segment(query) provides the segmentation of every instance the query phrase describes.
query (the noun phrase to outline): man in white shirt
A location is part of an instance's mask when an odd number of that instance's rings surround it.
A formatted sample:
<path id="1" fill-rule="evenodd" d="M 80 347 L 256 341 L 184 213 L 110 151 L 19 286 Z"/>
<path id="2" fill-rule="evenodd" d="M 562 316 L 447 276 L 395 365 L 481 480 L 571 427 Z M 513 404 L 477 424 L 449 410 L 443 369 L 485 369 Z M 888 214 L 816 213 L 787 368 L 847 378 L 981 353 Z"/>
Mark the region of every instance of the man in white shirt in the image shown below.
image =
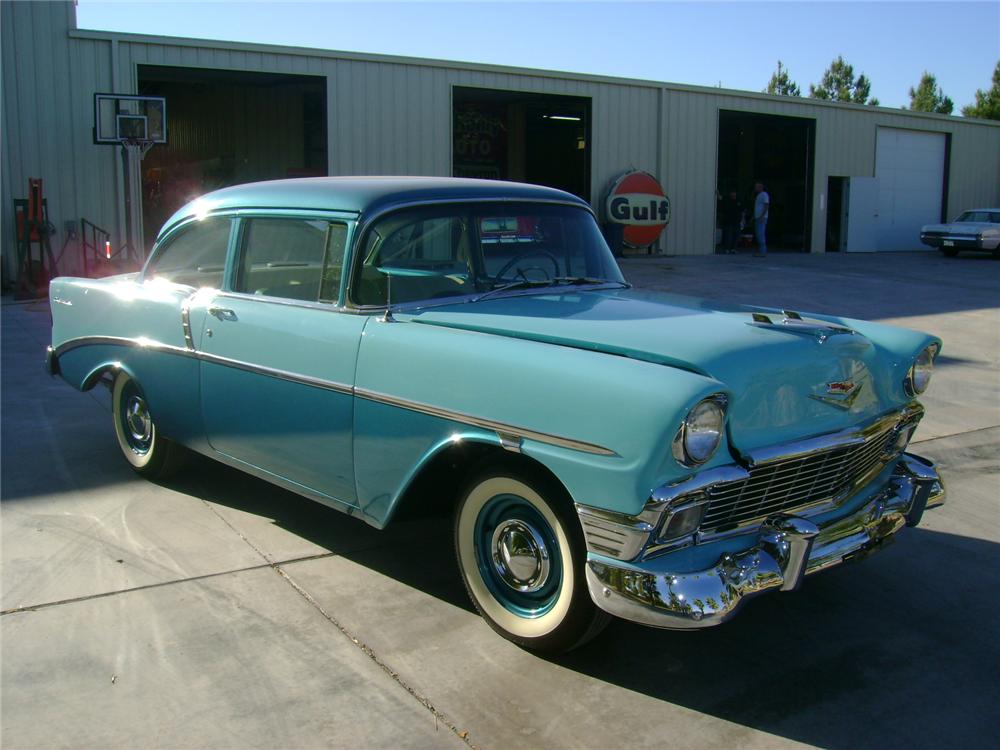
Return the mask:
<path id="1" fill-rule="evenodd" d="M 758 250 L 754 257 L 765 257 L 767 252 L 766 241 L 766 228 L 768 217 L 770 199 L 769 195 L 764 189 L 763 183 L 757 181 L 754 188 L 756 195 L 754 207 L 754 213 L 755 235 L 758 245 Z"/>

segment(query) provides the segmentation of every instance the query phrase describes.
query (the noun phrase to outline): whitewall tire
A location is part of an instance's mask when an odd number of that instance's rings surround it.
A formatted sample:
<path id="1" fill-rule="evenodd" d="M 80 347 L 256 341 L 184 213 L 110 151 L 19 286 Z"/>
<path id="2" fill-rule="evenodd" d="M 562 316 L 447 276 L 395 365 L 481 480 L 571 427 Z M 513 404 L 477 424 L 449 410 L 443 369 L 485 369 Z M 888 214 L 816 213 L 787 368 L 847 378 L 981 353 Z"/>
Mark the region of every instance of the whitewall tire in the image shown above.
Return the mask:
<path id="1" fill-rule="evenodd" d="M 121 370 L 115 377 L 112 393 L 112 412 L 116 437 L 122 454 L 136 472 L 151 478 L 163 478 L 174 472 L 179 466 L 183 449 L 171 441 L 159 435 L 143 391 L 137 382 Z"/>
<path id="2" fill-rule="evenodd" d="M 610 618 L 591 601 L 584 576 L 585 544 L 573 506 L 563 488 L 539 471 L 504 460 L 476 473 L 461 495 L 455 518 L 455 547 L 464 584 L 476 608 L 493 629 L 516 644 L 535 650 L 555 652 L 572 649 L 595 636 Z"/>

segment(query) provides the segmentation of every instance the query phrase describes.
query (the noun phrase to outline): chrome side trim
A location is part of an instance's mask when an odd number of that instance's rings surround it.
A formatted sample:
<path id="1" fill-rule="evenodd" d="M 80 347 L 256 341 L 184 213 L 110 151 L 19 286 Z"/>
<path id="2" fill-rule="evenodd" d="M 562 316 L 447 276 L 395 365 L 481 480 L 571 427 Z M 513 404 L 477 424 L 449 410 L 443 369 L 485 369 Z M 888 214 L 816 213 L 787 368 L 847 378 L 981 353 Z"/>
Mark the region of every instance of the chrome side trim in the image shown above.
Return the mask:
<path id="1" fill-rule="evenodd" d="M 440 418 L 490 430 L 502 435 L 512 436 L 523 439 L 528 439 L 595 455 L 618 456 L 614 451 L 599 445 L 520 427 L 497 421 L 481 418 L 462 412 L 451 410 L 358 387 L 353 390 L 357 397 L 372 401 L 402 408 Z"/>
<path id="2" fill-rule="evenodd" d="M 190 320 L 190 309 L 191 303 L 195 295 L 193 294 L 185 298 L 181 305 L 181 317 L 182 327 L 186 348 L 193 351 L 195 349 Z"/>
<path id="3" fill-rule="evenodd" d="M 69 340 L 59 345 L 54 354 L 57 358 L 68 351 L 85 346 L 108 345 L 145 349 L 194 358 L 198 360 L 343 394 L 485 429 L 495 432 L 506 450 L 511 450 L 516 446 L 520 451 L 520 440 L 527 439 L 595 455 L 618 456 L 614 451 L 599 445 L 542 432 L 476 416 L 337 382 L 250 363 L 204 352 L 162 343 L 143 338 L 89 336 Z"/>
<path id="4" fill-rule="evenodd" d="M 516 453 L 521 453 L 521 447 L 522 441 L 520 437 L 514 434 L 497 432 L 501 446 L 506 450 Z"/>
<path id="5" fill-rule="evenodd" d="M 220 365 L 256 374 L 264 375 L 289 382 L 348 395 L 353 395 L 353 389 L 350 385 L 328 380 L 295 373 L 277 368 L 273 368 L 199 351 L 196 354 L 196 358 L 207 363 Z"/>
<path id="6" fill-rule="evenodd" d="M 108 336 L 85 336 L 67 340 L 55 347 L 55 353 L 57 357 L 81 347 L 106 345 L 155 350 L 182 356 L 197 358 L 198 352 L 184 348 L 156 341 L 142 337 L 136 338 Z"/>

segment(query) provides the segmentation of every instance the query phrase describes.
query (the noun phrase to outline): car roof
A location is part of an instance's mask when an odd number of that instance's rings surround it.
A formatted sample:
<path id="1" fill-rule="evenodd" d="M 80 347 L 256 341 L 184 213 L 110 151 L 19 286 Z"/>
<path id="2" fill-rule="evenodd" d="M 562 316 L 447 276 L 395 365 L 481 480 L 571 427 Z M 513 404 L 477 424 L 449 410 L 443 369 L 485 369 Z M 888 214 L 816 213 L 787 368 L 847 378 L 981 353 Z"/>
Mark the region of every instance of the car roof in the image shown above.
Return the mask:
<path id="1" fill-rule="evenodd" d="M 474 200 L 523 200 L 571 203 L 590 210 L 589 204 L 578 197 L 562 190 L 536 185 L 496 180 L 438 177 L 359 177 L 325 177 L 288 179 L 251 183 L 225 188 L 208 193 L 181 208 L 165 224 L 161 232 L 190 217 L 220 211 L 238 209 L 291 209 L 347 211 L 361 214 L 374 213 L 396 206 L 426 202 Z"/>

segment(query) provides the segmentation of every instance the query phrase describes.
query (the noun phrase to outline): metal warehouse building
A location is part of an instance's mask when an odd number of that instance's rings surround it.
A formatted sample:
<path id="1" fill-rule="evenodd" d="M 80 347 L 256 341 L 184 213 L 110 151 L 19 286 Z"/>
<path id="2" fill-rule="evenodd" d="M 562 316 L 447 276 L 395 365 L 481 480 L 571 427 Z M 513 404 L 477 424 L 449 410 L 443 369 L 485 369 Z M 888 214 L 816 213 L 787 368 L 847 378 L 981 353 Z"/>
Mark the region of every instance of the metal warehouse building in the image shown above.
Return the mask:
<path id="1" fill-rule="evenodd" d="M 589 200 L 601 217 L 609 185 L 627 169 L 645 170 L 659 179 L 671 201 L 671 221 L 653 251 L 675 254 L 707 254 L 715 251 L 718 193 L 735 190 L 748 201 L 754 179 L 763 179 L 772 197 L 769 245 L 804 252 L 919 249 L 919 225 L 952 217 L 967 207 L 1000 205 L 1000 123 L 879 108 L 638 80 L 273 46 L 136 35 L 76 29 L 74 3 L 3 2 L 2 11 L 2 199 L 4 280 L 18 275 L 14 200 L 27 197 L 29 178 L 42 178 L 55 251 L 77 242 L 81 218 L 106 229 L 116 248 L 132 236 L 139 247 L 147 248 L 163 219 L 189 198 L 223 185 L 290 176 L 380 174 L 466 175 L 535 182 L 569 190 Z M 121 147 L 95 144 L 95 93 L 161 95 L 167 102 L 167 143 L 154 146 L 136 167 L 140 179 L 130 179 Z M 62 254 L 59 273 L 80 271 L 78 247 Z"/>

